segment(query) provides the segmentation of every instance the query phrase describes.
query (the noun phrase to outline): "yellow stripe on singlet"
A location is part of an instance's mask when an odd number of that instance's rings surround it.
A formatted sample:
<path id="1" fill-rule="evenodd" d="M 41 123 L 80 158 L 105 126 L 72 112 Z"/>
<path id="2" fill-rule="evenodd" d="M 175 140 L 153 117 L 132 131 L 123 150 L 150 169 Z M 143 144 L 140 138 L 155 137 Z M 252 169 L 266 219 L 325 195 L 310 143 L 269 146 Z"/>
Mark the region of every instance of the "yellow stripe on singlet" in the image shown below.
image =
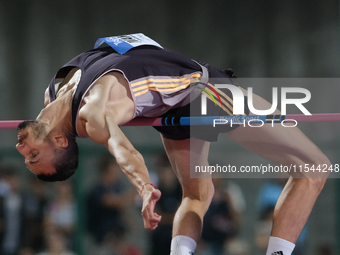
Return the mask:
<path id="1" fill-rule="evenodd" d="M 151 77 L 141 81 L 131 83 L 132 92 L 133 92 L 135 97 L 139 96 L 146 93 L 151 90 L 152 91 L 166 92 L 175 91 L 186 88 L 187 87 L 192 83 L 192 79 L 200 79 L 202 75 L 198 73 L 194 73 L 192 74 L 184 77 L 178 78 L 168 77 L 170 78 L 153 78 Z"/>

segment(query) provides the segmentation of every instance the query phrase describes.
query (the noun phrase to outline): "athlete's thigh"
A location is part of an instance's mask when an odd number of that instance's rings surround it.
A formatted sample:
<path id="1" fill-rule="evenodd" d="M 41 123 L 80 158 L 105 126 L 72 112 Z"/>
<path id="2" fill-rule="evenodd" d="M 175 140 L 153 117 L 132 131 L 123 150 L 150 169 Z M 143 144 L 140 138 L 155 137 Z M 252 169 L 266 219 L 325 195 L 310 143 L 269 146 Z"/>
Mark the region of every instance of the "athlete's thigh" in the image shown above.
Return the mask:
<path id="1" fill-rule="evenodd" d="M 166 152 L 177 177 L 182 186 L 184 192 L 188 191 L 193 192 L 203 192 L 212 183 L 210 176 L 205 175 L 200 178 L 190 178 L 190 171 L 194 171 L 194 167 L 198 165 L 201 166 L 208 166 L 208 155 L 209 151 L 210 143 L 208 142 L 193 138 L 182 140 L 173 140 L 167 139 L 162 137 L 162 139 Z"/>
<path id="2" fill-rule="evenodd" d="M 296 127 L 283 127 L 279 124 L 274 124 L 274 127 L 271 127 L 271 124 L 267 124 L 261 127 L 240 127 L 228 133 L 229 136 L 244 147 L 261 156 L 279 164 L 287 164 L 296 163 L 294 164 L 310 163 L 320 161 L 324 156 L 318 147 L 312 142 Z"/>
<path id="3" fill-rule="evenodd" d="M 266 124 L 260 127 L 241 126 L 232 131 L 228 132 L 228 135 L 234 140 L 244 147 L 261 156 L 272 161 L 273 162 L 279 164 L 288 165 L 292 164 L 298 165 L 302 165 L 306 163 L 311 164 L 328 164 L 328 160 L 318 147 L 296 127 L 284 127 L 280 123 L 276 124 Z M 255 109 L 270 109 L 270 104 L 260 97 L 255 95 L 253 99 Z M 279 115 L 279 110 L 274 113 Z"/>

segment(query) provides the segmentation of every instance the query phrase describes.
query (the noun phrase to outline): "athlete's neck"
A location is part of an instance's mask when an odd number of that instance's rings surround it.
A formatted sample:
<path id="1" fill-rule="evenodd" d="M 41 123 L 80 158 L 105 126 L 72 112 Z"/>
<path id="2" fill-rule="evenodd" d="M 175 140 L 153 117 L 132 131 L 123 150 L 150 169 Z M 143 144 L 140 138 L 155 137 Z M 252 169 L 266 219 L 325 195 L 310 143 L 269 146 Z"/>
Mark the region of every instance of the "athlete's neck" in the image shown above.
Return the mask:
<path id="1" fill-rule="evenodd" d="M 51 103 L 46 106 L 40 113 L 36 119 L 40 122 L 46 123 L 48 127 L 46 132 L 49 133 L 52 131 L 57 131 L 61 132 L 65 134 L 72 134 L 73 130 L 72 123 L 72 109 L 73 89 L 65 91 L 61 94 Z"/>
<path id="2" fill-rule="evenodd" d="M 73 68 L 63 80 L 59 85 L 56 97 L 56 100 L 49 104 L 43 109 L 36 119 L 47 124 L 48 128 L 47 132 L 55 131 L 62 132 L 65 134 L 73 134 L 72 117 L 72 100 L 76 89 L 81 77 L 81 70 L 77 68 Z"/>

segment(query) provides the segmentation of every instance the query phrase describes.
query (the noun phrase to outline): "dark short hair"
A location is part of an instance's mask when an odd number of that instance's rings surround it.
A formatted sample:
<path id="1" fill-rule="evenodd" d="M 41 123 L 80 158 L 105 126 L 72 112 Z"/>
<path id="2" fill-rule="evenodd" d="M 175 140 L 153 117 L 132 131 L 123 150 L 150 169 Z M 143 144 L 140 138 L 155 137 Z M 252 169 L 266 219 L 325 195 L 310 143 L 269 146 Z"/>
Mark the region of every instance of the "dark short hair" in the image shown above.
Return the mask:
<path id="1" fill-rule="evenodd" d="M 25 129 L 28 127 L 32 127 L 33 137 L 36 139 L 44 138 L 45 134 L 46 136 L 46 132 L 45 130 L 46 124 L 40 122 L 36 120 L 27 120 L 22 122 L 18 125 L 17 130 L 20 131 Z"/>
<path id="2" fill-rule="evenodd" d="M 28 127 L 34 126 L 33 125 L 38 123 L 38 121 L 36 120 L 24 120 L 26 121 L 22 121 L 21 124 L 20 122 L 17 128 L 18 132 L 19 131 Z"/>
<path id="3" fill-rule="evenodd" d="M 55 169 L 55 173 L 51 174 L 37 174 L 37 178 L 43 181 L 50 182 L 62 181 L 66 180 L 72 176 L 75 172 L 78 166 L 78 162 L 79 152 L 78 146 L 74 137 L 67 137 L 68 141 L 68 148 L 56 148 L 54 152 L 54 156 L 53 165 Z"/>

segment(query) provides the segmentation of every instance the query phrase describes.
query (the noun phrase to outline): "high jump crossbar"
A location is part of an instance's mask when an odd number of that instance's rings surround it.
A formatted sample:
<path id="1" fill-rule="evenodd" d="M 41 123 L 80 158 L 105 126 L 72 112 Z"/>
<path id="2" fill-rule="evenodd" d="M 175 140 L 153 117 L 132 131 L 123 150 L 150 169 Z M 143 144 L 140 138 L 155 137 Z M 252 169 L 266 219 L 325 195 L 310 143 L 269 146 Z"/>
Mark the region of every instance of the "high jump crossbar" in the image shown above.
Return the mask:
<path id="1" fill-rule="evenodd" d="M 297 122 L 295 123 L 306 122 L 340 122 L 340 113 L 321 113 L 319 114 L 306 115 L 300 114 L 276 115 L 255 115 L 233 116 L 208 116 L 174 117 L 148 118 L 136 118 L 127 123 L 121 126 L 177 126 L 200 125 L 227 124 L 227 123 L 238 124 L 245 124 L 249 123 L 253 124 L 272 123 L 279 123 L 283 122 L 290 123 Z M 2 120 L 0 123 L 0 129 L 15 129 L 19 124 L 23 120 Z"/>

